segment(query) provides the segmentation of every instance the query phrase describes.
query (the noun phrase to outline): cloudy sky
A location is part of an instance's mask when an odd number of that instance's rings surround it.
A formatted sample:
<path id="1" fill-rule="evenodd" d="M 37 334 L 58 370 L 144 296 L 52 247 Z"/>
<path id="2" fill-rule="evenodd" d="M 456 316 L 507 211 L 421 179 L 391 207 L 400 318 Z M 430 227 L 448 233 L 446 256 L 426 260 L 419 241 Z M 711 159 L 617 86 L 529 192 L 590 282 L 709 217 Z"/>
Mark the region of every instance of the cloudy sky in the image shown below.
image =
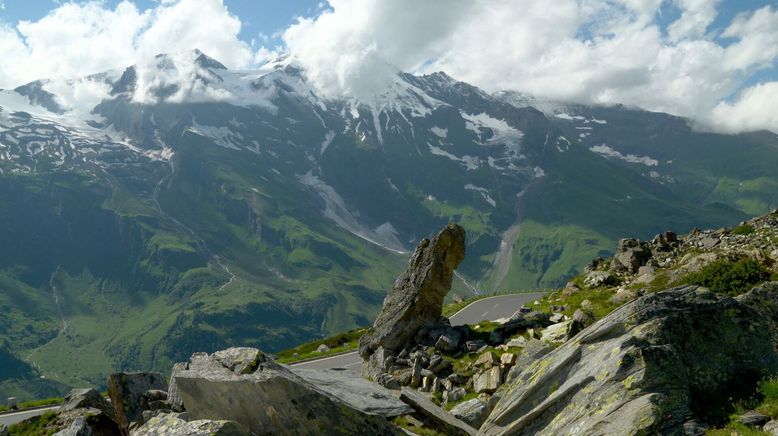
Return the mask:
<path id="1" fill-rule="evenodd" d="M 620 103 L 690 117 L 700 124 L 726 133 L 765 128 L 778 132 L 778 0 L 407 0 L 122 0 L 86 1 L 42 0 L 0 0 L 0 88 L 9 88 L 39 78 L 68 78 L 130 65 L 161 52 L 174 52 L 198 48 L 233 68 L 252 68 L 281 53 L 290 53 L 306 67 L 309 77 L 324 94 L 338 95 L 380 91 L 388 74 L 397 69 L 418 73 L 441 71 L 490 91 L 512 89 L 547 98 L 586 103 Z"/>

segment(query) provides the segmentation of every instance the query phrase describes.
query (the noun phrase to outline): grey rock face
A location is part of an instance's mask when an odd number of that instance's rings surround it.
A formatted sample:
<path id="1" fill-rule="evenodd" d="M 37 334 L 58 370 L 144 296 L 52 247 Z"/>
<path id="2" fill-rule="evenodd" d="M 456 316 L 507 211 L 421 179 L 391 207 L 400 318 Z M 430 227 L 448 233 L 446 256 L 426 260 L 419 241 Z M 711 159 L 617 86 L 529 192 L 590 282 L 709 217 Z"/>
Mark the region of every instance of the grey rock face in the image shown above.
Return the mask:
<path id="1" fill-rule="evenodd" d="M 175 377 L 178 372 L 184 370 L 188 367 L 188 363 L 175 363 L 173 366 L 168 391 L 168 404 L 171 409 L 175 412 L 180 412 L 184 411 L 183 401 L 178 390 L 178 388 L 175 382 Z"/>
<path id="2" fill-rule="evenodd" d="M 145 398 L 146 391 L 154 389 L 168 391 L 168 385 L 161 373 L 155 373 L 138 372 L 140 373 L 116 373 L 109 376 L 107 383 L 108 393 L 115 411 L 116 421 L 125 435 L 131 423 L 142 421 L 142 412 L 148 408 Z"/>
<path id="3" fill-rule="evenodd" d="M 114 420 L 102 411 L 94 408 L 76 408 L 68 410 L 60 410 L 56 418 L 56 426 L 61 429 L 55 436 L 114 436 L 121 433 L 121 430 Z"/>
<path id="4" fill-rule="evenodd" d="M 450 224 L 431 240 L 427 239 L 422 240 L 410 259 L 408 269 L 399 276 L 384 302 L 382 310 L 371 329 L 360 338 L 359 353 L 366 361 L 363 367 L 363 374 L 370 378 L 375 377 L 384 359 L 370 359 L 379 349 L 390 350 L 393 354 L 401 349 L 416 336 L 420 329 L 430 327 L 436 324 L 440 317 L 444 299 L 451 287 L 453 272 L 464 258 L 465 250 L 465 230 L 455 224 Z"/>
<path id="5" fill-rule="evenodd" d="M 461 403 L 457 405 L 450 410 L 450 413 L 459 419 L 467 423 L 473 427 L 478 428 L 481 426 L 485 419 L 487 414 L 487 405 L 485 401 L 479 398 L 475 398 Z"/>
<path id="6" fill-rule="evenodd" d="M 366 380 L 354 371 L 344 370 L 309 370 L 290 368 L 293 372 L 327 393 L 334 398 L 338 398 L 353 408 L 369 414 L 373 414 L 388 417 L 394 417 L 412 413 L 412 409 L 397 398 L 396 394 L 377 384 Z"/>
<path id="7" fill-rule="evenodd" d="M 444 400 L 447 402 L 454 402 L 458 401 L 463 398 L 466 394 L 466 390 L 461 387 L 453 387 L 452 389 L 448 390 L 443 393 Z"/>
<path id="8" fill-rule="evenodd" d="M 574 313 L 571 321 L 568 327 L 567 333 L 568 337 L 572 337 L 578 334 L 582 330 L 590 325 L 594 322 L 594 318 L 589 314 L 585 312 L 578 308 Z"/>
<path id="9" fill-rule="evenodd" d="M 261 353 L 257 353 L 257 349 L 244 347 L 234 347 L 213 353 L 212 358 L 219 362 L 224 367 L 237 374 L 244 374 L 253 373 L 263 363 L 267 361 Z"/>
<path id="10" fill-rule="evenodd" d="M 736 299 L 714 294 L 702 288 L 684 287 L 645 296 L 624 305 L 524 369 L 499 390 L 496 405 L 480 430 L 482 434 L 660 434 L 682 433 L 685 425 L 692 417 L 701 422 L 713 422 L 728 418 L 733 397 L 749 395 L 756 382 L 766 375 L 778 371 L 776 323 L 768 314 L 778 306 L 778 284 L 771 284 Z M 749 306 L 759 300 L 764 312 Z"/>
<path id="11" fill-rule="evenodd" d="M 65 397 L 63 405 L 60 407 L 60 411 L 67 411 L 80 408 L 92 408 L 100 410 L 108 416 L 113 418 L 115 415 L 113 405 L 104 398 L 94 389 L 72 389 Z"/>
<path id="12" fill-rule="evenodd" d="M 232 421 L 204 420 L 187 421 L 182 419 L 176 414 L 161 414 L 152 418 L 141 427 L 131 432 L 131 436 L 155 436 L 166 435 L 189 436 L 249 436 L 251 433 L 244 427 Z"/>
<path id="13" fill-rule="evenodd" d="M 435 344 L 435 348 L 439 350 L 449 352 L 454 351 L 458 348 L 461 337 L 460 333 L 456 330 L 452 328 L 445 331 L 438 339 Z"/>
<path id="14" fill-rule="evenodd" d="M 651 253 L 649 245 L 636 239 L 629 238 L 619 240 L 614 257 L 618 263 L 632 273 L 637 272 L 638 268 L 646 263 L 647 260 L 651 257 Z"/>
<path id="15" fill-rule="evenodd" d="M 742 415 L 739 421 L 743 424 L 749 426 L 762 426 L 767 423 L 770 419 L 769 417 L 761 413 L 753 411 L 751 411 Z"/>
<path id="16" fill-rule="evenodd" d="M 6 425 L 4 424 L 0 424 L 0 436 L 8 436 L 8 429 Z"/>
<path id="17" fill-rule="evenodd" d="M 610 272 L 606 271 L 592 271 L 586 275 L 584 280 L 584 284 L 589 287 L 594 288 L 605 285 L 611 285 L 616 283 L 616 279 Z"/>
<path id="18" fill-rule="evenodd" d="M 502 383 L 503 369 L 499 366 L 494 366 L 476 375 L 474 378 L 474 390 L 478 393 L 493 393 Z"/>
<path id="19" fill-rule="evenodd" d="M 54 434 L 54 436 L 91 436 L 91 432 L 86 423 L 84 417 L 78 417 L 73 421 L 69 427 Z"/>
<path id="20" fill-rule="evenodd" d="M 776 420 L 771 420 L 764 425 L 762 430 L 767 433 L 771 435 L 775 435 L 778 436 L 778 421 Z M 0 435 L 2 434 L 0 431 Z"/>
<path id="21" fill-rule="evenodd" d="M 382 416 L 366 414 L 333 396 L 268 358 L 259 350 L 254 349 L 252 361 L 256 362 L 254 372 L 240 374 L 230 369 L 231 365 L 213 355 L 201 353 L 193 355 L 185 369 L 179 369 L 173 377 L 188 415 L 193 420 L 208 420 L 233 421 L 260 435 L 279 434 L 317 435 L 322 434 L 398 434 L 398 430 Z"/>

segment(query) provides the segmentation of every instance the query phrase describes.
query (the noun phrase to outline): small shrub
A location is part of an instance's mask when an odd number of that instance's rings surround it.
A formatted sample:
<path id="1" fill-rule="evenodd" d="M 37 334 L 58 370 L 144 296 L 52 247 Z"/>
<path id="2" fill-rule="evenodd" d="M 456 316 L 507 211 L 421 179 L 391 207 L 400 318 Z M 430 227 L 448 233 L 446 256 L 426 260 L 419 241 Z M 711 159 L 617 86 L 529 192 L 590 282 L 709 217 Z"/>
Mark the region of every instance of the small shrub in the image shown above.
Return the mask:
<path id="1" fill-rule="evenodd" d="M 714 292 L 726 294 L 733 296 L 741 294 L 748 291 L 755 285 L 765 281 L 769 280 L 771 274 L 769 270 L 763 265 L 751 259 L 743 258 L 735 261 L 731 260 L 720 260 L 709 264 L 703 267 L 700 271 L 690 274 L 685 278 L 684 282 L 688 284 L 703 286 L 708 288 Z"/>
<path id="2" fill-rule="evenodd" d="M 749 235 L 754 233 L 755 232 L 755 228 L 751 225 L 745 224 L 735 227 L 732 231 L 733 234 L 742 235 Z"/>

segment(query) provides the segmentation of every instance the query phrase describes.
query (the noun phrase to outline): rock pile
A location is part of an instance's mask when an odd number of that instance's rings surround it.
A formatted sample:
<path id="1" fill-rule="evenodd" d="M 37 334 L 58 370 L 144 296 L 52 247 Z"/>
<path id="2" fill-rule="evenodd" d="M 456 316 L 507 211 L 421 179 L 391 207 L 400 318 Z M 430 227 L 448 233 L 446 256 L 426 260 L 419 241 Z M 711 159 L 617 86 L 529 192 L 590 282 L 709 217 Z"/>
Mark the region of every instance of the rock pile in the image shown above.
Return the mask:
<path id="1" fill-rule="evenodd" d="M 408 386 L 424 392 L 440 394 L 444 401 L 457 401 L 465 395 L 467 389 L 490 395 L 501 385 L 507 372 L 515 363 L 515 355 L 505 354 L 501 360 L 492 353 L 482 353 L 472 369 L 473 374 L 464 376 L 453 371 L 452 359 L 469 354 L 475 356 L 489 346 L 503 346 L 506 339 L 518 332 L 551 324 L 548 315 L 530 310 L 520 310 L 491 333 L 488 340 L 470 338 L 471 331 L 468 326 L 451 326 L 448 319 L 441 316 L 443 299 L 449 291 L 454 270 L 464 257 L 464 230 L 456 225 L 449 225 L 431 240 L 423 240 L 412 256 L 407 270 L 398 278 L 373 326 L 360 340 L 360 354 L 364 359 L 362 370 L 364 376 L 392 389 Z"/>
<path id="2" fill-rule="evenodd" d="M 778 211 L 743 222 L 737 227 L 702 231 L 696 228 L 688 234 L 681 236 L 669 231 L 655 236 L 651 241 L 641 241 L 637 239 L 622 239 L 618 242 L 614 256 L 610 261 L 600 258 L 594 260 L 586 269 L 584 284 L 591 288 L 606 286 L 628 285 L 632 283 L 643 284 L 650 283 L 660 272 L 665 272 L 671 281 L 691 272 L 697 271 L 705 265 L 721 258 L 737 258 L 748 257 L 764 263 L 775 263 L 778 259 Z"/>

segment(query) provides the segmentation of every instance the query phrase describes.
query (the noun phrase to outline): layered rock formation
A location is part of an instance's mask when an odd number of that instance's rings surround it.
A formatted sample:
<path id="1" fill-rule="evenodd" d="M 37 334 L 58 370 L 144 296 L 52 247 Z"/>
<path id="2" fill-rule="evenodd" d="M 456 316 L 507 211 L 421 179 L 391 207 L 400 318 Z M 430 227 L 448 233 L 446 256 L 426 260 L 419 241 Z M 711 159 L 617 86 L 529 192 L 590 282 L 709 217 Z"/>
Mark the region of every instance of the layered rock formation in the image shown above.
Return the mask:
<path id="1" fill-rule="evenodd" d="M 425 239 L 421 241 L 410 259 L 408 269 L 396 280 L 392 289 L 384 301 L 383 309 L 371 328 L 360 340 L 359 353 L 365 360 L 362 374 L 371 379 L 375 379 L 382 371 L 386 357 L 397 355 L 417 334 L 422 328 L 429 328 L 439 324 L 444 298 L 450 290 L 454 271 L 465 256 L 465 230 L 457 224 L 450 224 L 431 240 Z M 448 337 L 452 341 L 459 338 Z"/>
<path id="2" fill-rule="evenodd" d="M 649 295 L 628 303 L 579 333 L 575 337 L 524 369 L 495 395 L 496 405 L 480 430 L 480 434 L 682 434 L 686 431 L 694 433 L 705 423 L 718 422 L 727 417 L 732 399 L 749 395 L 758 380 L 778 372 L 778 327 L 778 284 L 772 283 L 756 289 L 735 299 L 719 295 L 698 287 L 684 287 Z"/>

